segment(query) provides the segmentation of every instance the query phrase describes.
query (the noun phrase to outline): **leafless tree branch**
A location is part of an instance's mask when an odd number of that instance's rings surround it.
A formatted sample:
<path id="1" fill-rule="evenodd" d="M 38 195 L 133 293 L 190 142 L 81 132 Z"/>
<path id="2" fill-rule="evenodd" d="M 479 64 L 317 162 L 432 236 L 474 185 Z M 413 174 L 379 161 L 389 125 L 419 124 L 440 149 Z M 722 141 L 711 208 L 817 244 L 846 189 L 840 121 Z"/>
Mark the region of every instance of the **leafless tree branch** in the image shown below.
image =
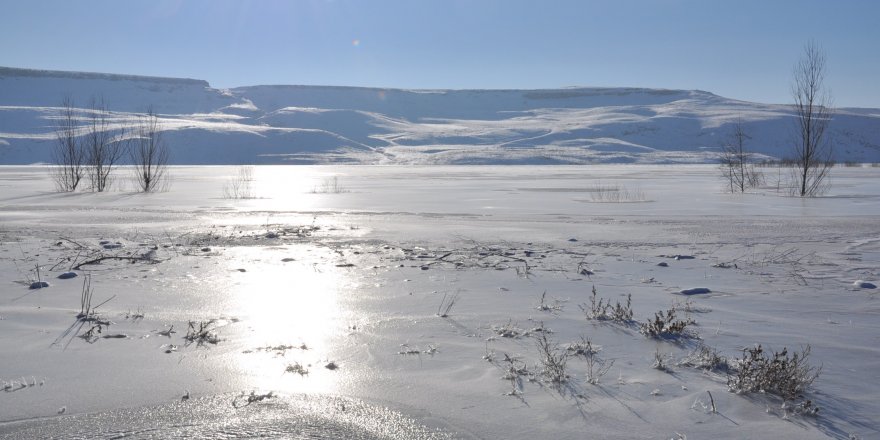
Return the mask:
<path id="1" fill-rule="evenodd" d="M 810 41 L 805 45 L 802 57 L 794 67 L 792 89 L 798 136 L 794 151 L 794 159 L 796 163 L 796 171 L 793 177 L 793 189 L 800 197 L 810 197 L 818 195 L 827 190 L 827 181 L 832 165 L 832 147 L 826 136 L 828 127 L 833 115 L 831 96 L 823 85 L 825 76 L 826 58 L 824 53 L 815 41 Z"/>
<path id="2" fill-rule="evenodd" d="M 724 178 L 728 184 L 730 192 L 744 192 L 747 188 L 761 185 L 763 181 L 763 177 L 761 172 L 755 169 L 752 158 L 752 153 L 748 151 L 745 145 L 746 141 L 752 138 L 746 132 L 741 120 L 738 120 L 735 124 L 729 140 L 722 146 L 721 159 L 721 171 Z"/>
<path id="3" fill-rule="evenodd" d="M 85 174 L 85 155 L 79 137 L 79 125 L 73 100 L 69 97 L 64 97 L 61 104 L 55 129 L 56 142 L 51 153 L 51 161 L 54 166 L 49 170 L 58 191 L 71 192 L 76 190 Z"/>
<path id="4" fill-rule="evenodd" d="M 91 99 L 90 112 L 85 128 L 84 147 L 86 159 L 87 173 L 93 191 L 102 192 L 109 189 L 112 182 L 111 173 L 126 151 L 126 134 L 124 130 L 113 136 L 109 118 L 110 114 L 102 99 Z"/>
<path id="5" fill-rule="evenodd" d="M 140 120 L 135 131 L 135 136 L 130 153 L 130 157 L 135 170 L 135 179 L 140 190 L 144 192 L 153 192 L 160 188 L 166 180 L 166 175 L 170 153 L 162 135 L 158 118 L 151 107 Z"/>

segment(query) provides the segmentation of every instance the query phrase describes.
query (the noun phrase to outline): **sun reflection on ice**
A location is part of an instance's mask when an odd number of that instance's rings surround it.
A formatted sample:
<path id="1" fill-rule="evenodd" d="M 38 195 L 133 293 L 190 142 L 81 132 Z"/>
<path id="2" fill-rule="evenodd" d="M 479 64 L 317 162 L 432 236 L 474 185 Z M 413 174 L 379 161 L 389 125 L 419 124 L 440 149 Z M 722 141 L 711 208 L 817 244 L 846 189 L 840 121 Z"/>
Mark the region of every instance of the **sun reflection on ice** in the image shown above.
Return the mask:
<path id="1" fill-rule="evenodd" d="M 238 277 L 240 282 L 230 288 L 233 295 L 232 305 L 245 326 L 242 345 L 245 349 L 237 358 L 240 367 L 250 379 L 254 388 L 292 393 L 337 393 L 341 374 L 330 364 L 340 365 L 340 360 L 331 357 L 333 339 L 340 336 L 345 328 L 345 311 L 340 299 L 341 286 L 346 286 L 346 274 L 334 265 L 333 251 L 304 243 L 282 247 L 237 249 L 242 253 L 229 264 L 252 267 Z"/>

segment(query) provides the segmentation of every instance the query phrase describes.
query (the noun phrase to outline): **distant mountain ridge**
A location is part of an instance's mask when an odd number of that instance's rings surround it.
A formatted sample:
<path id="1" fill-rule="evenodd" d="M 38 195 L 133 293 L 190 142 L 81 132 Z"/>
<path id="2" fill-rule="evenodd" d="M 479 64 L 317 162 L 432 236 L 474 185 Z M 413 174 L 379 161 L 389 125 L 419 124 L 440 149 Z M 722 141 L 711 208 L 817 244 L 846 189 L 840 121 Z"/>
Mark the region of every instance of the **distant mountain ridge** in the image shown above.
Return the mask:
<path id="1" fill-rule="evenodd" d="M 125 80 L 130 81 L 165 82 L 166 83 L 184 83 L 201 85 L 205 87 L 209 87 L 209 82 L 202 80 L 183 78 L 160 77 L 124 74 L 117 74 L 90 72 L 78 72 L 47 70 L 15 68 L 5 67 L 0 66 L 0 77 L 43 77 L 66 78 L 89 79 L 99 79 L 115 81 Z"/>
<path id="2" fill-rule="evenodd" d="M 741 120 L 751 138 L 747 147 L 761 155 L 778 159 L 789 154 L 794 132 L 794 118 L 789 106 L 736 101 L 703 91 L 632 88 L 575 88 L 518 90 L 420 90 L 334 86 L 269 85 L 214 89 L 204 80 L 94 73 L 49 71 L 0 67 L 0 165 L 47 162 L 54 139 L 54 122 L 60 101 L 68 95 L 79 108 L 87 108 L 92 97 L 102 97 L 115 128 L 131 123 L 151 105 L 158 113 L 176 164 L 297 163 L 428 164 L 534 164 L 715 162 L 720 145 L 728 138 L 735 122 Z M 835 159 L 842 161 L 880 162 L 880 109 L 837 109 L 830 133 L 835 145 Z"/>

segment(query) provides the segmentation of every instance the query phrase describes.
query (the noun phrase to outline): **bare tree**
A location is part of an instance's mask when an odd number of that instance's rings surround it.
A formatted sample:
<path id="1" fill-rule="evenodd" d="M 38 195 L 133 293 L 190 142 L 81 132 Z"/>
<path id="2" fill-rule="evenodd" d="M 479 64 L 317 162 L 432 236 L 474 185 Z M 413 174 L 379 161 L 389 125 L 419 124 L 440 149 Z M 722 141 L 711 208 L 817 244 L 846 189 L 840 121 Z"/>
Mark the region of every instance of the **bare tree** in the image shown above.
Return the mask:
<path id="1" fill-rule="evenodd" d="M 801 197 L 810 197 L 818 195 L 827 190 L 827 181 L 832 165 L 832 148 L 826 136 L 827 129 L 833 115 L 831 97 L 823 85 L 825 73 L 826 59 L 824 53 L 813 40 L 805 45 L 802 57 L 794 67 L 792 88 L 798 135 L 794 150 L 794 158 L 796 165 L 793 182 L 793 191 Z"/>
<path id="2" fill-rule="evenodd" d="M 746 141 L 752 138 L 746 132 L 741 120 L 737 120 L 733 127 L 733 131 L 730 136 L 729 140 L 723 145 L 720 159 L 721 163 L 721 171 L 723 176 L 728 183 L 730 192 L 744 192 L 748 188 L 758 186 L 763 183 L 763 177 L 761 173 L 753 167 L 752 154 L 745 146 Z"/>
<path id="3" fill-rule="evenodd" d="M 86 132 L 84 138 L 84 148 L 86 159 L 87 173 L 93 191 L 102 192 L 109 189 L 111 182 L 111 172 L 125 153 L 127 138 L 123 130 L 117 136 L 113 136 L 109 119 L 109 112 L 102 100 L 93 99 L 90 106 L 88 119 L 85 126 Z"/>
<path id="4" fill-rule="evenodd" d="M 85 173 L 85 155 L 78 134 L 79 126 L 73 101 L 70 97 L 65 97 L 62 101 L 55 129 L 56 142 L 51 153 L 51 161 L 54 166 L 49 170 L 56 186 L 59 191 L 72 192 L 76 190 Z"/>
<path id="5" fill-rule="evenodd" d="M 151 192 L 159 189 L 166 180 L 166 173 L 168 165 L 170 152 L 163 138 L 157 116 L 151 107 L 146 114 L 141 118 L 135 130 L 135 136 L 132 140 L 132 146 L 130 150 L 130 157 L 135 170 L 135 178 L 141 191 L 146 192 Z"/>

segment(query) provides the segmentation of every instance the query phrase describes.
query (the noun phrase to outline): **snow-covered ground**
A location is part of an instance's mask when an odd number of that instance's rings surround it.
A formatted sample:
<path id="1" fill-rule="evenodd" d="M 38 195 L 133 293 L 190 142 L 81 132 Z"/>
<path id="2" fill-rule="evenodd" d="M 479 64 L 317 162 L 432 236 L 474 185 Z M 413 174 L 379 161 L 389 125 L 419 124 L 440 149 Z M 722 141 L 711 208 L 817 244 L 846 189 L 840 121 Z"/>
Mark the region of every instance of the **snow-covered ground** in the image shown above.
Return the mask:
<path id="1" fill-rule="evenodd" d="M 231 438 L 259 436 L 325 438 L 843 438 L 880 437 L 880 302 L 866 283 L 880 282 L 880 168 L 834 168 L 832 191 L 816 199 L 785 198 L 771 186 L 745 195 L 724 194 L 715 167 L 618 165 L 582 167 L 349 167 L 339 166 L 255 167 L 249 199 L 224 198 L 239 171 L 234 167 L 174 167 L 170 191 L 147 195 L 130 192 L 121 174 L 114 192 L 56 194 L 43 167 L 0 167 L 0 434 L 13 438 Z M 817 416 L 794 415 L 794 405 L 765 394 L 739 395 L 728 391 L 726 375 L 679 364 L 702 343 L 732 360 L 757 343 L 770 350 L 812 350 L 808 362 L 822 371 L 805 397 L 822 408 Z M 596 348 L 593 381 L 586 355 L 568 357 L 565 383 L 553 383 L 544 375 L 536 342 L 543 334 L 561 349 L 588 339 Z M 692 338 L 653 339 L 639 333 L 638 324 L 673 306 L 694 320 Z M 598 297 L 623 302 L 631 293 L 635 324 L 585 319 L 593 286 Z M 83 282 L 91 282 L 93 315 L 80 319 Z M 709 293 L 682 296 L 681 289 L 707 288 Z M 189 324 L 206 331 L 187 340 Z M 28 289 L 33 281 L 48 281 L 49 288 Z M 79 275 L 71 279 L 56 278 L 71 269 Z M 658 355 L 669 368 L 653 368 Z M 767 169 L 769 183 L 777 170 Z"/>
<path id="2" fill-rule="evenodd" d="M 716 163 L 720 147 L 729 140 L 734 124 L 740 121 L 750 138 L 745 147 L 764 158 L 790 158 L 796 125 L 790 106 L 739 101 L 698 90 L 584 87 L 540 90 L 417 90 L 316 86 L 252 86 L 218 90 L 201 80 L 71 72 L 43 71 L 0 67 L 0 164 L 31 164 L 49 161 L 61 100 L 69 96 L 77 108 L 88 109 L 90 100 L 102 97 L 115 129 L 131 123 L 151 105 L 158 114 L 175 164 L 276 164 L 311 163 L 412 164 L 544 164 L 637 163 Z M 880 162 L 880 109 L 842 109 L 836 109 L 829 131 L 836 161 Z"/>

